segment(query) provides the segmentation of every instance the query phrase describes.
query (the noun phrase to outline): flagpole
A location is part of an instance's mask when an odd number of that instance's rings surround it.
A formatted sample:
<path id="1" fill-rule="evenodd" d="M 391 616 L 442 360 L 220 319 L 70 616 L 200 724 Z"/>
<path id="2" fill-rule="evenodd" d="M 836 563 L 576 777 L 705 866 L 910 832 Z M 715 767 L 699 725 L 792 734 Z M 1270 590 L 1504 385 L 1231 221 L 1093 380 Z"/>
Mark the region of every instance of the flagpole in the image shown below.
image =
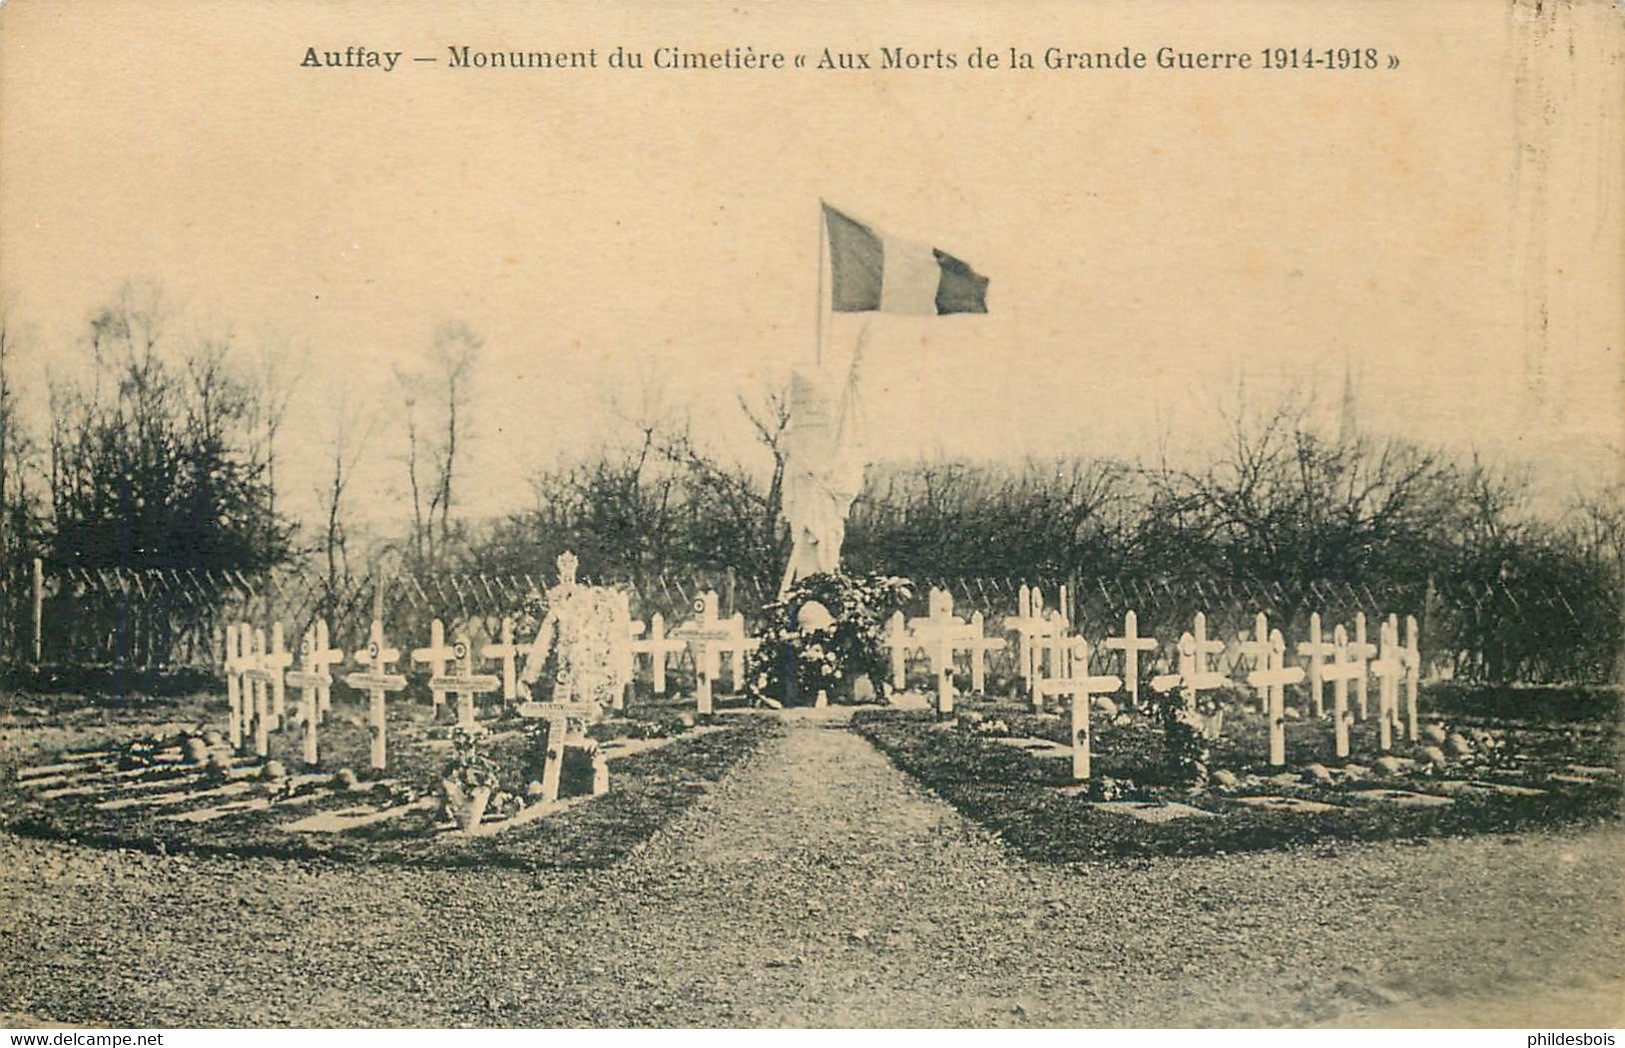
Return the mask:
<path id="1" fill-rule="evenodd" d="M 825 246 L 826 233 L 823 201 L 820 198 L 818 220 L 818 254 L 817 291 L 815 301 L 815 366 L 822 367 L 822 325 L 824 292 Z"/>

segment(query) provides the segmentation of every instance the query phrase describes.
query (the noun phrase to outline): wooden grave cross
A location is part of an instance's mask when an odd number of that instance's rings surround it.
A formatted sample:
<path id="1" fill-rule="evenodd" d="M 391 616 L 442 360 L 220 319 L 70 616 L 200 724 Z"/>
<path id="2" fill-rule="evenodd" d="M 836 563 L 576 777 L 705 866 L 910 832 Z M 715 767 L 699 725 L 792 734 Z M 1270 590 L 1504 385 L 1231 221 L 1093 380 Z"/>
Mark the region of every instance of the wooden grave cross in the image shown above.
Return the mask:
<path id="1" fill-rule="evenodd" d="M 474 673 L 474 649 L 465 632 L 460 632 L 451 645 L 452 658 L 455 662 L 454 672 L 433 676 L 429 682 L 430 691 L 438 696 L 449 692 L 457 699 L 457 726 L 472 731 L 476 726 L 475 695 L 498 691 L 502 688 L 502 680 L 494 675 Z"/>
<path id="2" fill-rule="evenodd" d="M 625 708 L 628 693 L 632 686 L 634 671 L 635 644 L 644 631 L 644 623 L 631 617 L 629 597 L 624 591 L 616 591 L 614 597 L 617 625 L 612 636 L 612 657 L 617 679 L 622 682 L 612 699 L 613 708 L 619 710 Z M 743 653 L 736 653 L 735 674 L 736 683 L 743 677 L 743 668 L 739 661 Z"/>
<path id="3" fill-rule="evenodd" d="M 1255 622 L 1251 639 L 1240 642 L 1238 646 L 1242 655 L 1252 660 L 1252 669 L 1264 669 L 1269 658 L 1271 641 L 1267 615 L 1259 611 L 1255 616 Z M 1267 701 L 1260 692 L 1260 712 L 1267 716 L 1268 712 Z"/>
<path id="4" fill-rule="evenodd" d="M 411 654 L 412 662 L 426 664 L 429 668 L 431 679 L 437 679 L 445 676 L 447 663 L 457 658 L 456 651 L 446 642 L 443 624 L 439 617 L 431 621 L 431 637 L 429 646 L 412 650 Z M 445 691 L 431 688 L 433 703 L 437 713 L 444 699 Z"/>
<path id="5" fill-rule="evenodd" d="M 1142 637 L 1138 634 L 1137 615 L 1130 609 L 1124 616 L 1123 636 L 1105 638 L 1104 643 L 1105 648 L 1123 651 L 1123 680 L 1127 687 L 1131 706 L 1139 708 L 1139 653 L 1156 651 L 1159 643 L 1155 637 Z"/>
<path id="6" fill-rule="evenodd" d="M 902 693 L 906 687 L 906 658 L 912 642 L 907 629 L 902 611 L 898 610 L 893 613 L 888 622 L 885 644 L 889 650 L 893 692 Z"/>
<path id="7" fill-rule="evenodd" d="M 1380 644 L 1378 658 L 1369 664 L 1368 670 L 1379 678 L 1377 715 L 1379 723 L 1379 746 L 1384 753 L 1392 747 L 1392 730 L 1395 722 L 1399 680 L 1406 672 L 1404 661 L 1400 653 L 1396 627 L 1390 622 L 1384 622 L 1380 628 Z"/>
<path id="8" fill-rule="evenodd" d="M 265 630 L 256 628 L 251 631 L 250 647 L 244 677 L 248 681 L 251 700 L 251 717 L 255 754 L 265 758 L 269 753 L 268 733 L 270 716 L 269 697 L 273 671 L 266 665 Z M 275 676 L 281 676 L 280 671 L 276 671 Z M 247 630 L 246 624 L 241 628 Z"/>
<path id="9" fill-rule="evenodd" d="M 1378 655 L 1378 648 L 1368 642 L 1366 619 L 1364 612 L 1360 611 L 1355 614 L 1355 635 L 1349 646 L 1349 656 L 1360 666 L 1360 672 L 1355 678 L 1355 697 L 1359 720 L 1364 721 L 1368 716 L 1368 694 L 1369 674 L 1367 670 L 1367 663 Z"/>
<path id="10" fill-rule="evenodd" d="M 480 652 L 484 658 L 501 661 L 501 675 L 502 692 L 505 703 L 515 703 L 519 698 L 517 662 L 526 647 L 516 642 L 512 617 L 504 617 L 500 629 L 500 640 L 483 645 Z"/>
<path id="11" fill-rule="evenodd" d="M 1316 611 L 1310 615 L 1309 641 L 1296 644 L 1296 656 L 1307 660 L 1306 678 L 1313 715 L 1317 718 L 1324 717 L 1324 694 L 1322 670 L 1326 659 L 1334 655 L 1334 645 L 1324 639 L 1320 614 Z"/>
<path id="12" fill-rule="evenodd" d="M 1262 669 L 1254 669 L 1247 677 L 1249 684 L 1263 692 L 1269 724 L 1269 763 L 1273 766 L 1285 765 L 1285 714 L 1284 691 L 1286 685 L 1301 682 L 1306 674 L 1302 666 L 1285 666 L 1286 643 L 1279 629 L 1271 632 L 1270 649 Z"/>
<path id="13" fill-rule="evenodd" d="M 741 652 L 755 646 L 755 642 L 745 636 L 743 616 L 737 613 L 728 619 L 718 619 L 716 612 L 717 594 L 707 589 L 693 604 L 697 617 L 673 631 L 672 636 L 685 642 L 691 653 L 696 671 L 696 705 L 698 714 L 707 715 L 713 711 L 713 681 L 719 670 L 719 652 L 724 651 Z M 735 687 L 741 682 L 736 678 Z"/>
<path id="14" fill-rule="evenodd" d="M 945 590 L 933 588 L 928 598 L 930 612 L 927 617 L 910 619 L 909 626 L 911 634 L 920 645 L 931 663 L 936 682 L 937 710 L 940 715 L 952 714 L 954 701 L 953 670 L 955 642 L 966 637 L 970 625 L 952 614 L 952 596 Z"/>
<path id="15" fill-rule="evenodd" d="M 1187 707 L 1194 710 L 1199 691 L 1222 687 L 1229 680 L 1225 675 L 1210 669 L 1209 657 L 1224 651 L 1223 641 L 1207 639 L 1205 613 L 1197 612 L 1193 621 L 1194 631 L 1182 634 L 1177 649 L 1179 656 L 1177 673 L 1158 675 L 1151 682 L 1155 691 L 1166 692 L 1178 686 L 1183 693 Z"/>
<path id="16" fill-rule="evenodd" d="M 304 725 L 302 758 L 307 767 L 318 764 L 318 725 L 321 718 L 321 700 L 323 693 L 330 689 L 332 679 L 329 666 L 344 659 L 344 652 L 327 648 L 325 621 L 319 620 L 305 632 L 300 644 L 298 665 L 287 672 L 285 678 L 287 684 L 299 691 L 301 716 Z"/>
<path id="17" fill-rule="evenodd" d="M 664 695 L 666 691 L 666 675 L 669 656 L 685 650 L 688 646 L 684 640 L 668 638 L 665 628 L 665 619 L 663 613 L 657 611 L 651 616 L 648 636 L 632 640 L 629 647 L 633 655 L 646 654 L 650 656 L 653 694 Z"/>
<path id="18" fill-rule="evenodd" d="M 544 719 L 548 722 L 547 746 L 544 758 L 541 803 L 551 804 L 557 801 L 560 788 L 563 758 L 570 721 L 575 720 L 585 725 L 596 719 L 600 713 L 599 706 L 591 703 L 552 703 L 529 702 L 518 705 L 517 711 L 523 718 Z"/>
<path id="19" fill-rule="evenodd" d="M 248 666 L 246 647 L 248 638 L 246 625 L 228 623 L 225 628 L 226 657 L 224 663 L 227 685 L 229 711 L 228 718 L 228 736 L 234 750 L 241 750 L 245 730 L 246 696 L 247 683 L 244 676 Z"/>
<path id="20" fill-rule="evenodd" d="M 1110 675 L 1091 675 L 1088 670 L 1090 651 L 1087 640 L 1076 636 L 1068 645 L 1058 648 L 1055 669 L 1058 675 L 1043 680 L 1040 686 L 1044 694 L 1071 695 L 1072 776 L 1076 780 L 1088 780 L 1091 774 L 1091 708 L 1093 695 L 1114 693 L 1124 685 L 1121 677 Z"/>
<path id="21" fill-rule="evenodd" d="M 269 674 L 269 682 L 271 691 L 270 708 L 272 723 L 275 730 L 282 730 L 286 716 L 286 695 L 285 673 L 294 661 L 294 653 L 286 649 L 283 624 L 279 621 L 272 623 L 269 648 L 264 652 L 262 665 Z"/>
<path id="22" fill-rule="evenodd" d="M 1042 639 L 1054 635 L 1054 623 L 1044 615 L 1043 599 L 1041 589 L 1023 584 L 1018 591 L 1018 614 L 1004 621 L 1005 630 L 1018 633 L 1017 656 L 1018 672 L 1024 685 L 1031 695 L 1038 672 L 1044 644 Z"/>
<path id="23" fill-rule="evenodd" d="M 1351 660 L 1349 640 L 1346 629 L 1341 623 L 1334 628 L 1333 641 L 1333 659 L 1322 668 L 1322 678 L 1331 682 L 1333 687 L 1333 709 L 1336 756 L 1346 759 L 1349 755 L 1349 723 L 1353 715 L 1349 707 L 1349 682 L 1364 673 L 1364 664 Z"/>
<path id="24" fill-rule="evenodd" d="M 368 642 L 364 650 L 354 653 L 356 661 L 366 667 L 364 671 L 348 674 L 344 680 L 351 688 L 369 693 L 369 726 L 371 734 L 370 767 L 376 770 L 385 770 L 387 760 L 387 739 L 385 701 L 387 694 L 404 689 L 408 683 L 405 676 L 387 671 L 388 667 L 400 659 L 400 650 L 386 647 L 381 620 L 374 619 L 371 625 Z"/>
<path id="25" fill-rule="evenodd" d="M 1418 622 L 1414 615 L 1405 618 L 1405 642 L 1400 649 L 1400 657 L 1405 669 L 1403 679 L 1406 726 L 1406 738 L 1413 743 L 1418 741 L 1418 700 L 1421 676 L 1421 655 Z M 1397 639 L 1397 624 L 1394 628 Z"/>
<path id="26" fill-rule="evenodd" d="M 969 651 L 971 662 L 971 689 L 973 694 L 980 695 L 985 694 L 987 663 L 993 652 L 1002 650 L 1008 645 L 1004 638 L 986 636 L 984 614 L 978 610 L 972 614 L 964 642 L 959 646 Z"/>

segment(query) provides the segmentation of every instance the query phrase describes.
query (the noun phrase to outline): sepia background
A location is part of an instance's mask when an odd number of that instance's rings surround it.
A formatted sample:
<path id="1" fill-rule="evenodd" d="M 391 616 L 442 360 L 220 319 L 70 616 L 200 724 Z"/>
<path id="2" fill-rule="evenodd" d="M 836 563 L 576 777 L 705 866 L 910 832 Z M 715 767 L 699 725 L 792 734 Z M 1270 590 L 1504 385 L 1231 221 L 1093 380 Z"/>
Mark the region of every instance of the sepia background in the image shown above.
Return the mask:
<path id="1" fill-rule="evenodd" d="M 391 367 L 421 357 L 442 322 L 463 321 L 483 339 L 460 508 L 481 517 L 529 500 L 528 472 L 601 441 L 625 416 L 687 412 L 706 441 L 749 443 L 750 431 L 734 399 L 812 355 L 819 197 L 893 234 L 942 246 L 992 277 L 986 317 L 875 317 L 864 381 L 874 458 L 1093 453 L 1198 457 L 1224 436 L 1218 404 L 1241 388 L 1260 401 L 1293 384 L 1335 410 L 1352 364 L 1362 426 L 1539 468 L 1538 487 L 1552 501 L 1619 466 L 1622 391 L 1620 43 L 1618 6 L 1572 3 L 1556 21 L 1502 3 L 1151 5 L 747 5 L 419 4 L 13 3 L 5 7 L 0 84 L 0 270 L 12 317 L 35 335 L 13 363 L 26 385 L 81 366 L 88 315 L 129 280 L 158 285 L 180 329 L 288 352 L 305 370 L 279 439 L 280 498 L 295 516 L 315 514 L 337 411 L 401 423 Z M 1027 49 L 1378 47 L 1403 59 L 1398 71 L 1084 72 L 449 70 L 446 46 L 484 49 L 642 48 Z M 305 47 L 405 50 L 395 71 L 301 69 Z M 396 436 L 379 436 L 356 473 L 369 492 L 401 495 Z M 827 334 L 832 348 L 850 347 L 857 328 L 840 318 Z"/>

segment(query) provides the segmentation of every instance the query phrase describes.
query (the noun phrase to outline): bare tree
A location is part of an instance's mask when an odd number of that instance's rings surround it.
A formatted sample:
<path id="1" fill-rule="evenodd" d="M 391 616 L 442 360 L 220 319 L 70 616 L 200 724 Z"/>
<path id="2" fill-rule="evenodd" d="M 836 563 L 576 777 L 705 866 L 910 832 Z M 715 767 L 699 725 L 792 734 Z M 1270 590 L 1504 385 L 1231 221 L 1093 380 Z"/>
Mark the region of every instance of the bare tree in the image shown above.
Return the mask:
<path id="1" fill-rule="evenodd" d="M 453 536 L 453 519 L 460 455 L 468 436 L 467 418 L 473 378 L 484 340 L 462 321 L 445 322 L 436 332 L 426 361 L 420 369 L 395 371 L 404 401 L 407 444 L 405 459 L 413 514 L 412 555 L 419 566 L 437 566 L 448 552 Z"/>
<path id="2" fill-rule="evenodd" d="M 345 497 L 357 465 L 366 452 L 378 428 L 378 415 L 364 411 L 359 417 L 352 405 L 340 398 L 334 409 L 329 461 L 331 468 L 328 481 L 319 497 L 325 521 L 322 548 L 325 563 L 327 592 L 331 601 L 339 591 L 341 582 L 349 578 L 348 534 Z"/>

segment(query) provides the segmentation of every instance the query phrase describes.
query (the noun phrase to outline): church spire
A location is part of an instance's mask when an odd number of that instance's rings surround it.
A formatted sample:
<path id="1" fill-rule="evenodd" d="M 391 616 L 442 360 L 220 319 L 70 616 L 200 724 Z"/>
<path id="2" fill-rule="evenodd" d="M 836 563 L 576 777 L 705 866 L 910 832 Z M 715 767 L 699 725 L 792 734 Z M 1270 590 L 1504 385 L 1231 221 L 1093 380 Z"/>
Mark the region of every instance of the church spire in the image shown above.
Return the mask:
<path id="1" fill-rule="evenodd" d="M 1354 442 L 1358 436 L 1358 424 L 1356 410 L 1356 394 L 1352 354 L 1345 351 L 1345 379 L 1340 411 L 1338 438 L 1340 445 L 1346 446 Z"/>

